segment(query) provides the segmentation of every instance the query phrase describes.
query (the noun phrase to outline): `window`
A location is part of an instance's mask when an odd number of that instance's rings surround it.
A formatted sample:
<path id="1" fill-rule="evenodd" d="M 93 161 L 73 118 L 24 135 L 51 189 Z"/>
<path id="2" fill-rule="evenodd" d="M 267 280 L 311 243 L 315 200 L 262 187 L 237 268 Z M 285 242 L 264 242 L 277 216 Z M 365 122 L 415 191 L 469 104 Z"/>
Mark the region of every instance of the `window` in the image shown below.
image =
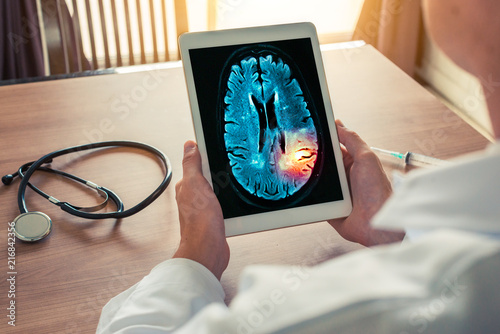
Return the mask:
<path id="1" fill-rule="evenodd" d="M 188 0 L 189 26 L 192 31 L 204 30 L 208 28 L 215 29 L 222 29 L 284 23 L 308 21 L 315 23 L 321 43 L 330 43 L 350 40 L 364 0 L 272 0 Z"/>
<path id="2" fill-rule="evenodd" d="M 364 0 L 206 0 L 185 0 L 187 7 L 189 31 L 201 31 L 211 29 L 224 29 L 273 24 L 309 21 L 315 23 L 321 44 L 346 41 L 350 40 Z M 87 5 L 94 18 L 92 22 L 92 30 L 94 34 L 94 43 L 100 69 L 104 66 L 104 43 L 102 30 L 105 29 L 111 57 L 111 66 L 119 66 L 113 58 L 117 53 L 117 43 L 114 43 L 114 28 L 112 19 L 113 11 L 117 12 L 117 28 L 120 38 L 119 42 L 121 55 L 128 57 L 126 16 L 125 5 L 128 9 L 132 34 L 131 42 L 135 50 L 139 49 L 139 17 L 141 18 L 147 62 L 152 62 L 153 56 L 152 21 L 156 27 L 155 31 L 158 39 L 157 47 L 160 54 L 160 61 L 167 59 L 177 59 L 177 38 L 175 29 L 174 6 L 174 0 L 105 0 L 101 2 L 97 0 L 76 0 L 76 2 L 66 0 L 70 13 L 75 14 L 73 3 L 76 3 L 80 18 L 81 36 L 85 55 L 90 56 L 92 51 L 90 32 L 86 13 Z M 166 8 L 168 29 L 167 44 L 164 39 L 162 24 L 162 14 L 163 4 Z M 104 28 L 97 18 L 102 14 L 106 17 Z M 140 63 L 139 57 L 134 50 L 135 63 Z M 128 65 L 131 61 L 124 60 L 123 65 Z M 168 57 L 164 57 L 168 49 Z"/>

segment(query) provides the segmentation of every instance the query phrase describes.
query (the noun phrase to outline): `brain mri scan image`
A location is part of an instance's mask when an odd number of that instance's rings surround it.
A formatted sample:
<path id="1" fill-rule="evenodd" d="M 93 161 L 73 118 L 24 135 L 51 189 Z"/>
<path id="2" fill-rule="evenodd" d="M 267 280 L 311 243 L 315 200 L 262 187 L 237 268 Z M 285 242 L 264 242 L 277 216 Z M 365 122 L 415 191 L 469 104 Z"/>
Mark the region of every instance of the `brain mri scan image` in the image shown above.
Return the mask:
<path id="1" fill-rule="evenodd" d="M 222 76 L 219 93 L 224 96 L 220 101 L 220 121 L 224 126 L 220 134 L 223 138 L 225 152 L 229 163 L 232 180 L 241 196 L 251 202 L 277 201 L 305 195 L 307 191 L 299 191 L 314 183 L 314 171 L 319 172 L 317 164 L 321 146 L 317 122 L 313 117 L 316 113 L 307 91 L 307 87 L 298 68 L 289 57 L 278 49 L 268 46 L 239 49 L 226 63 L 227 74 Z"/>
<path id="2" fill-rule="evenodd" d="M 224 218 L 228 218 L 335 201 L 343 199 L 320 82 L 310 38 L 296 39 L 203 48 L 190 50 L 190 55 L 197 100 L 213 188 L 223 209 Z"/>

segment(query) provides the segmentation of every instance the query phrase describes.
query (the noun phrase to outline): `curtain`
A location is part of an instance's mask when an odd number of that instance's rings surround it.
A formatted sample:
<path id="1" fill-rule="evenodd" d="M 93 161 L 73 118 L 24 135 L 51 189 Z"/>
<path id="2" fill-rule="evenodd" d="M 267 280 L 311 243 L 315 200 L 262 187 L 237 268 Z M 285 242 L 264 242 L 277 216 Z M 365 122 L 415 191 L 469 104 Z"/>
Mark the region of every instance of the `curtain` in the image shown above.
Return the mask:
<path id="1" fill-rule="evenodd" d="M 48 57 L 48 63 L 50 71 L 50 75 L 73 73 L 92 69 L 90 64 L 83 52 L 83 48 L 81 39 L 80 28 L 73 20 L 68 8 L 66 1 L 50 0 L 40 0 L 46 36 L 46 42 Z"/>
<path id="2" fill-rule="evenodd" d="M 417 59 L 420 32 L 422 27 L 421 8 L 421 0 L 365 0 L 362 10 L 353 35 L 354 40 L 362 40 L 372 45 L 409 75 L 413 76 Z"/>
<path id="3" fill-rule="evenodd" d="M 44 75 L 44 66 L 42 49 L 36 3 L 36 0 L 0 0 L 0 80 L 32 77 Z"/>

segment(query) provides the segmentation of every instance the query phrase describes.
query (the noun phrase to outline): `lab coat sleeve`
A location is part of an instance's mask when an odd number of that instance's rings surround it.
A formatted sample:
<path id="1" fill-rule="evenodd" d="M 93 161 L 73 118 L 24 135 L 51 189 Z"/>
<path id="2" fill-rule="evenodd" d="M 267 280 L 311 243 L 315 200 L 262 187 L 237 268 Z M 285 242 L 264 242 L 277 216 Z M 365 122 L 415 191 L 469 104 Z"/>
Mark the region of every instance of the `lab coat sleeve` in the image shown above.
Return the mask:
<path id="1" fill-rule="evenodd" d="M 500 291 L 496 289 L 500 267 L 500 246 L 498 242 L 448 230 L 442 230 L 421 238 L 417 242 L 404 245 L 383 246 L 354 252 L 315 267 L 253 265 L 244 270 L 237 295 L 228 308 L 220 304 L 211 304 L 199 312 L 176 333 L 218 334 L 229 333 L 253 334 L 262 333 L 305 334 L 318 333 L 406 333 L 498 333 L 499 320 L 497 314 L 500 301 Z"/>
<path id="2" fill-rule="evenodd" d="M 500 301 L 500 290 L 495 288 L 500 274 L 500 244 L 496 241 L 462 232 L 443 230 L 428 234 L 412 244 L 384 246 L 354 252 L 313 267 L 256 265 L 247 267 L 242 274 L 237 295 L 228 308 L 223 302 L 224 295 L 218 281 L 206 268 L 189 260 L 177 259 L 163 262 L 138 284 L 111 300 L 103 310 L 97 333 L 177 333 L 217 334 L 232 333 L 250 334 L 263 333 L 468 333 L 474 332 L 487 333 L 497 332 L 499 324 L 496 315 Z"/>
<path id="3" fill-rule="evenodd" d="M 136 284 L 109 301 L 102 311 L 98 327 L 96 333 L 169 333 L 176 330 L 202 309 L 212 303 L 218 303 L 224 305 L 224 299 L 225 295 L 220 283 L 214 275 L 201 264 L 188 259 L 176 258 L 164 262 L 155 267 L 149 274 Z"/>

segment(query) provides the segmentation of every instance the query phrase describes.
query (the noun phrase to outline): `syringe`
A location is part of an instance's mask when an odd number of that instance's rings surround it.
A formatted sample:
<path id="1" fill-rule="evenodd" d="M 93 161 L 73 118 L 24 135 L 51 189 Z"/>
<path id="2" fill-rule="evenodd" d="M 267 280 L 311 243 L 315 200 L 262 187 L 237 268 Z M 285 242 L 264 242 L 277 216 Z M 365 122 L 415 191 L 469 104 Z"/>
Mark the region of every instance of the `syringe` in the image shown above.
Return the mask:
<path id="1" fill-rule="evenodd" d="M 391 156 L 404 161 L 405 164 L 415 166 L 421 167 L 440 166 L 448 165 L 451 163 L 448 161 L 439 159 L 412 152 L 401 153 L 373 147 L 370 148 L 374 151 L 381 153 L 385 155 Z"/>

